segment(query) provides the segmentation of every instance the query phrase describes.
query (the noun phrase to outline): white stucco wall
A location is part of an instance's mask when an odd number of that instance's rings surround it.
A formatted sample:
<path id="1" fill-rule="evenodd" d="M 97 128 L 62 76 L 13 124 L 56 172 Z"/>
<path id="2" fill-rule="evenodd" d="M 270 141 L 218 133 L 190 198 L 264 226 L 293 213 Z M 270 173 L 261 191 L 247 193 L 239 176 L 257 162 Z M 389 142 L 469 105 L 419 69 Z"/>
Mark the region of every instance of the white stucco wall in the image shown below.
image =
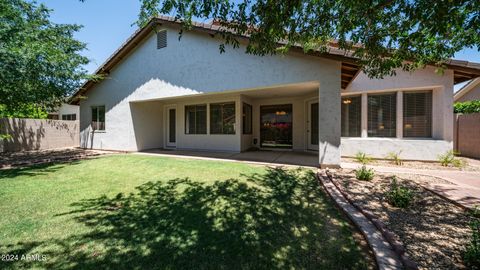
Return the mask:
<path id="1" fill-rule="evenodd" d="M 417 70 L 411 73 L 398 70 L 396 76 L 382 79 L 369 79 L 365 74 L 360 73 L 347 89 L 342 91 L 342 95 L 363 94 L 362 99 L 364 99 L 363 106 L 366 107 L 366 95 L 370 93 L 411 91 L 422 90 L 432 90 L 432 139 L 414 139 L 410 138 L 406 139 L 402 138 L 401 133 L 403 120 L 402 115 L 397 109 L 397 138 L 366 138 L 366 130 L 362 130 L 363 138 L 342 138 L 341 151 L 343 156 L 353 156 L 359 151 L 367 153 L 372 156 L 378 158 L 385 158 L 389 152 L 402 152 L 401 157 L 405 159 L 428 160 L 436 160 L 440 154 L 452 149 L 453 131 L 453 70 L 447 70 L 442 74 L 437 74 L 432 66 L 424 69 Z M 362 115 L 363 128 L 367 119 Z M 398 103 L 401 97 L 396 99 Z M 402 107 L 400 102 L 398 107 Z"/>
<path id="2" fill-rule="evenodd" d="M 168 47 L 156 50 L 156 37 L 153 33 L 142 42 L 111 71 L 108 78 L 96 85 L 86 94 L 88 98 L 80 102 L 81 146 L 91 148 L 134 151 L 152 148 L 164 147 L 165 134 L 164 125 L 165 118 L 164 105 L 177 105 L 177 148 L 238 152 L 251 148 L 254 137 L 259 139 L 259 105 L 292 103 L 294 107 L 294 150 L 304 150 L 308 144 L 305 132 L 305 97 L 271 98 L 262 100 L 236 95 L 229 97 L 207 98 L 199 96 L 175 102 L 162 101 L 135 103 L 138 101 L 202 93 L 247 89 L 316 81 L 319 85 L 317 96 L 319 101 L 319 159 L 321 164 L 340 164 L 340 143 L 343 156 L 353 155 L 360 150 L 381 158 L 391 151 L 407 153 L 416 159 L 436 159 L 436 155 L 451 149 L 453 117 L 451 106 L 453 99 L 453 71 L 447 70 L 444 75 L 437 75 L 432 68 L 418 70 L 413 73 L 398 71 L 397 76 L 378 80 L 371 80 L 361 73 L 346 90 L 340 91 L 340 62 L 294 53 L 283 56 L 256 56 L 245 54 L 245 48 L 234 49 L 228 48 L 225 54 L 219 54 L 219 41 L 205 33 L 193 32 L 184 33 L 182 39 L 178 40 L 178 29 L 168 29 Z M 433 138 L 429 140 L 419 140 L 359 138 L 340 139 L 340 101 L 341 95 L 388 91 L 407 91 L 433 89 Z M 187 135 L 184 131 L 184 105 L 221 101 L 236 101 L 236 123 L 237 131 L 235 135 Z M 106 105 L 106 130 L 92 133 L 90 129 L 91 117 L 91 106 Z M 243 135 L 241 124 L 242 101 L 253 105 L 253 135 Z"/>
<path id="3" fill-rule="evenodd" d="M 388 153 L 397 153 L 402 159 L 409 160 L 428 160 L 426 161 L 438 160 L 438 156 L 453 148 L 453 142 L 449 141 L 441 140 L 411 139 L 383 138 L 341 138 L 341 155 L 347 157 L 354 157 L 359 151 L 363 152 L 372 157 L 382 159 L 387 158 Z"/>
<path id="4" fill-rule="evenodd" d="M 95 86 L 86 94 L 87 98 L 80 103 L 81 135 L 82 145 L 94 148 L 137 151 L 154 145 L 148 136 L 136 134 L 133 121 L 138 118 L 129 105 L 130 101 L 167 97 L 187 94 L 252 88 L 312 81 L 320 82 L 320 92 L 326 103 L 325 126 L 336 126 L 339 119 L 340 62 L 292 53 L 285 56 L 255 56 L 246 54 L 243 46 L 239 49 L 228 48 L 225 54 L 219 54 L 219 41 L 204 33 L 192 32 L 185 33 L 180 41 L 178 37 L 178 29 L 168 29 L 168 47 L 158 50 L 156 46 L 156 36 L 152 34 L 111 71 L 109 77 Z M 337 128 L 325 129 L 322 143 L 329 145 L 328 150 L 321 153 L 326 164 L 338 164 L 340 155 L 339 150 L 339 123 Z M 96 132 L 92 138 L 90 130 L 91 116 L 91 106 L 106 105 L 106 132 Z M 190 135 L 186 147 L 204 148 L 212 146 L 206 136 Z M 241 150 L 240 136 L 238 142 L 232 142 L 227 150 Z M 184 117 L 179 109 L 177 117 Z M 240 101 L 236 109 L 241 112 Z M 214 141 L 218 143 L 222 140 L 217 137 Z M 160 124 L 161 112 L 157 112 Z M 242 115 L 238 114 L 238 120 Z"/>

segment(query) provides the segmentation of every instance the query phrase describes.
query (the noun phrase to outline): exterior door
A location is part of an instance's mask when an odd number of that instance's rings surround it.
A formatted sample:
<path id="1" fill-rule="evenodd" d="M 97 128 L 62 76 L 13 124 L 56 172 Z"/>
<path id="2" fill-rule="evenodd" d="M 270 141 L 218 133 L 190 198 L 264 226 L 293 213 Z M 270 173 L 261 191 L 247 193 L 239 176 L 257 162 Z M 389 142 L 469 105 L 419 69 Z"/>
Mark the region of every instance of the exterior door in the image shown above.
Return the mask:
<path id="1" fill-rule="evenodd" d="M 168 106 L 170 107 L 166 107 L 166 147 L 176 147 L 176 108 L 173 106 Z"/>
<path id="2" fill-rule="evenodd" d="M 318 151 L 319 147 L 319 105 L 318 101 L 309 101 L 308 104 L 307 130 L 308 142 L 308 149 L 310 150 L 314 150 Z"/>
<path id="3" fill-rule="evenodd" d="M 292 148 L 293 144 L 292 109 L 292 104 L 286 104 L 284 105 L 278 105 L 260 106 L 260 146 L 263 148 L 285 148 L 287 149 Z"/>

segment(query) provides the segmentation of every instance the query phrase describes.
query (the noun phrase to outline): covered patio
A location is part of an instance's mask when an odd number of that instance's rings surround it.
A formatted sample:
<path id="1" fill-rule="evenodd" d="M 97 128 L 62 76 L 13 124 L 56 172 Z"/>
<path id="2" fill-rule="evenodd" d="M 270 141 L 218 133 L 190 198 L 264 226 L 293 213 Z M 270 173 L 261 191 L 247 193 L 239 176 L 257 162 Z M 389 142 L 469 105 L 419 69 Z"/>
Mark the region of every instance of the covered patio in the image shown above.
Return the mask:
<path id="1" fill-rule="evenodd" d="M 204 159 L 214 160 L 235 161 L 239 161 L 262 164 L 283 166 L 284 165 L 289 165 L 307 167 L 318 167 L 318 153 L 313 151 L 298 152 L 294 151 L 270 151 L 266 150 L 252 151 L 248 151 L 239 153 L 221 152 L 198 151 L 188 150 L 162 149 L 151 149 L 138 152 L 138 154 L 143 154 L 181 158 Z"/>
<path id="2" fill-rule="evenodd" d="M 319 98 L 320 83 L 315 81 L 278 85 L 249 89 L 231 90 L 143 100 L 129 101 L 138 151 L 160 154 L 216 158 L 317 167 L 321 164 L 338 164 L 339 152 L 339 135 L 331 137 L 325 135 L 333 132 L 339 134 L 336 110 L 326 110 Z M 327 141 L 338 141 L 333 144 Z"/>

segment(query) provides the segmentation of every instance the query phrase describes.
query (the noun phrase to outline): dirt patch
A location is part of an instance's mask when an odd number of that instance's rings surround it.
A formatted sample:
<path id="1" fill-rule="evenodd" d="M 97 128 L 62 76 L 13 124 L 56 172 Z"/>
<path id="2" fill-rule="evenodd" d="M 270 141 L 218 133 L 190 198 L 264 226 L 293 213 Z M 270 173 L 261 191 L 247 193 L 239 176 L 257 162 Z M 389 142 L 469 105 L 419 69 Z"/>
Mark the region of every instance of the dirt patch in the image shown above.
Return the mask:
<path id="1" fill-rule="evenodd" d="M 7 169 L 17 167 L 25 167 L 33 165 L 46 163 L 57 162 L 62 162 L 78 160 L 96 156 L 108 153 L 104 151 L 88 150 L 81 149 L 77 148 L 64 148 L 60 149 L 44 150 L 34 151 L 8 152 L 0 153 L 0 169 Z"/>
<path id="2" fill-rule="evenodd" d="M 363 208 L 371 212 L 385 224 L 390 230 L 396 234 L 396 238 L 404 244 L 407 256 L 417 263 L 421 269 L 460 269 L 465 268 L 462 261 L 462 256 L 464 249 L 470 238 L 470 230 L 468 226 L 470 219 L 463 209 L 421 187 L 416 181 L 440 181 L 437 179 L 426 179 L 428 176 L 423 176 L 418 179 L 411 175 L 397 175 L 397 180 L 401 185 L 406 186 L 413 190 L 415 197 L 413 205 L 406 209 L 397 208 L 390 205 L 385 198 L 385 194 L 389 189 L 392 177 L 388 175 L 377 175 L 371 182 L 355 180 L 353 171 L 341 170 L 334 173 L 334 179 L 353 200 Z"/>
<path id="3" fill-rule="evenodd" d="M 389 160 L 377 159 L 373 160 L 368 164 L 371 165 L 381 166 L 388 167 L 393 167 L 415 169 L 440 170 L 461 171 L 480 171 L 480 164 L 474 160 L 461 157 L 457 157 L 464 161 L 466 165 L 465 167 L 459 168 L 451 166 L 446 166 L 448 167 L 443 166 L 438 162 L 414 161 L 403 161 L 403 164 L 400 166 L 395 164 Z M 342 158 L 342 162 L 356 163 L 360 164 L 353 158 Z"/>

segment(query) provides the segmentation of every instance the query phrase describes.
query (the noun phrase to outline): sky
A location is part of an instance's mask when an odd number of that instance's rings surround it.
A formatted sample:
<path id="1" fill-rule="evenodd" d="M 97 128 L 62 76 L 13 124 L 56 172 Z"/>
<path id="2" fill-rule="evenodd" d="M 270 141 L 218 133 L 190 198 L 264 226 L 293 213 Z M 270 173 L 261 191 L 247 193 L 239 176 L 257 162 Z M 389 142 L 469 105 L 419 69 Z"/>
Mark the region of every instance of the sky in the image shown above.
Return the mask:
<path id="1" fill-rule="evenodd" d="M 132 35 L 137 28 L 135 23 L 137 19 L 140 8 L 140 0 L 85 0 L 83 3 L 78 0 L 37 0 L 38 3 L 42 3 L 52 10 L 51 16 L 51 20 L 56 23 L 63 23 L 83 25 L 83 28 L 74 36 L 79 40 L 86 43 L 88 49 L 84 53 L 91 61 L 85 68 L 92 73 L 117 49 L 125 42 L 128 37 Z M 463 60 L 480 63 L 480 52 L 476 49 L 464 49 L 456 54 L 454 58 L 459 60 Z M 463 84 L 455 85 L 455 90 L 458 90 Z"/>

